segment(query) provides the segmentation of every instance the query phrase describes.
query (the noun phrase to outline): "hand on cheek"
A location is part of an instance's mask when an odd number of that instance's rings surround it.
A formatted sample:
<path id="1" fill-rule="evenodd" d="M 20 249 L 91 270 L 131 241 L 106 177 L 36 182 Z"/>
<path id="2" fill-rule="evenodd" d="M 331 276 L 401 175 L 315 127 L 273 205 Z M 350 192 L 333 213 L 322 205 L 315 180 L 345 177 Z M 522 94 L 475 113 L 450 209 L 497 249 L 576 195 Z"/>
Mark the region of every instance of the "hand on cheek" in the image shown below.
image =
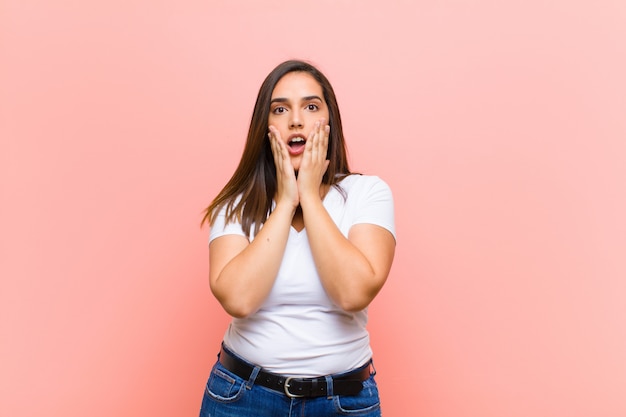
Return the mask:
<path id="1" fill-rule="evenodd" d="M 327 158 L 328 142 L 330 130 L 330 126 L 326 123 L 325 119 L 321 119 L 320 121 L 316 122 L 308 137 L 298 175 L 298 190 L 301 197 L 308 192 L 319 196 L 320 186 L 330 161 Z"/>
<path id="2" fill-rule="evenodd" d="M 284 200 L 290 202 L 295 208 L 299 204 L 298 189 L 295 173 L 287 147 L 282 139 L 278 130 L 273 126 L 269 126 L 269 131 L 268 135 L 276 169 L 277 183 L 277 188 L 275 197 L 277 204 Z"/>

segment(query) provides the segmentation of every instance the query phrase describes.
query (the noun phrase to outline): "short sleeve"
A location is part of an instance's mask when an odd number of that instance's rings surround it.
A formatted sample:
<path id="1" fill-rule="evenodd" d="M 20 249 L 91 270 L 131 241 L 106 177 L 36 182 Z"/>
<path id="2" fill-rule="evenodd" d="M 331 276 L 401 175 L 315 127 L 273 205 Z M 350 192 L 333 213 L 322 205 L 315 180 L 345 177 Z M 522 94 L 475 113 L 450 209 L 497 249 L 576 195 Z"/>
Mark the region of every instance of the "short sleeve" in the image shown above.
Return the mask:
<path id="1" fill-rule="evenodd" d="M 240 235 L 246 237 L 241 224 L 237 222 L 232 222 L 226 225 L 226 208 L 225 206 L 220 209 L 213 223 L 210 228 L 209 239 L 209 243 L 213 240 L 219 237 L 226 235 Z"/>
<path id="2" fill-rule="evenodd" d="M 394 208 L 394 202 L 392 192 L 387 183 L 378 177 L 372 176 L 367 178 L 362 191 L 362 196 L 359 200 L 359 206 L 353 224 L 360 224 L 364 223 L 373 224 L 388 229 L 396 240 Z"/>

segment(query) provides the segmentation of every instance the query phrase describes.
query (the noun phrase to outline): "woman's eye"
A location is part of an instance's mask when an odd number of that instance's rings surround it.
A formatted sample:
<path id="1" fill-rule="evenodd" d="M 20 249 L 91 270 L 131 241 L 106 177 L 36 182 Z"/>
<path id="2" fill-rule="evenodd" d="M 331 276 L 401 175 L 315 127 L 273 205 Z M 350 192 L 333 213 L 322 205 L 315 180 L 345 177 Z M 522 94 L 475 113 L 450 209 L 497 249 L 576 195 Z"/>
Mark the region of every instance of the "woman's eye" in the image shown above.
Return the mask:
<path id="1" fill-rule="evenodd" d="M 318 106 L 314 104 L 308 104 L 307 106 L 307 110 L 309 110 L 314 111 L 318 109 Z"/>
<path id="2" fill-rule="evenodd" d="M 285 112 L 287 110 L 284 107 L 280 106 L 275 108 L 274 107 L 273 113 L 277 114 L 281 114 Z"/>

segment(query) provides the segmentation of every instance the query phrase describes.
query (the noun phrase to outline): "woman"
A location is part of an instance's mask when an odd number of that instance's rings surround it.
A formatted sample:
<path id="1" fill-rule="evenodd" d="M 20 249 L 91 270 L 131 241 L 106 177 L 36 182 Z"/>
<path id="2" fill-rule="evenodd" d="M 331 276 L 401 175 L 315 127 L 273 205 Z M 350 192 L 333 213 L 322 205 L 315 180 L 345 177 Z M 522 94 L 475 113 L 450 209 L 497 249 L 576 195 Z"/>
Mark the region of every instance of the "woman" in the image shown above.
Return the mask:
<path id="1" fill-rule="evenodd" d="M 212 292 L 232 319 L 205 390 L 200 416 L 273 416 L 291 415 L 319 417 L 341 415 L 380 416 L 380 403 L 371 359 L 372 353 L 366 328 L 368 306 L 386 281 L 395 251 L 393 200 L 389 186 L 377 177 L 354 174 L 349 170 L 339 110 L 333 89 L 325 76 L 312 65 L 301 61 L 287 61 L 276 67 L 266 78 L 259 91 L 243 155 L 233 176 L 207 209 L 204 221 L 210 222 L 210 285 Z"/>

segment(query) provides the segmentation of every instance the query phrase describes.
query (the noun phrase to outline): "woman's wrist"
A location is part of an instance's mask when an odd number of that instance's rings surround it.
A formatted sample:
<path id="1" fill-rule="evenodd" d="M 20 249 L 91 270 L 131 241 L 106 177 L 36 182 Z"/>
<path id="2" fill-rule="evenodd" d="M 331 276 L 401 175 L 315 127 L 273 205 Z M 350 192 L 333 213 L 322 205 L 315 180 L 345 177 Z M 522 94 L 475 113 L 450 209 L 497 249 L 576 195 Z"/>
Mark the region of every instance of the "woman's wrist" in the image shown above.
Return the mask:
<path id="1" fill-rule="evenodd" d="M 272 213 L 280 216 L 284 215 L 290 219 L 292 219 L 294 215 L 298 205 L 295 205 L 291 202 L 283 200 L 284 201 L 277 201 L 276 205 Z"/>
<path id="2" fill-rule="evenodd" d="M 300 205 L 303 209 L 304 210 L 308 207 L 310 207 L 317 204 L 321 204 L 322 200 L 322 198 L 319 193 L 320 192 L 312 192 L 310 193 L 306 193 L 301 195 L 300 198 Z"/>

